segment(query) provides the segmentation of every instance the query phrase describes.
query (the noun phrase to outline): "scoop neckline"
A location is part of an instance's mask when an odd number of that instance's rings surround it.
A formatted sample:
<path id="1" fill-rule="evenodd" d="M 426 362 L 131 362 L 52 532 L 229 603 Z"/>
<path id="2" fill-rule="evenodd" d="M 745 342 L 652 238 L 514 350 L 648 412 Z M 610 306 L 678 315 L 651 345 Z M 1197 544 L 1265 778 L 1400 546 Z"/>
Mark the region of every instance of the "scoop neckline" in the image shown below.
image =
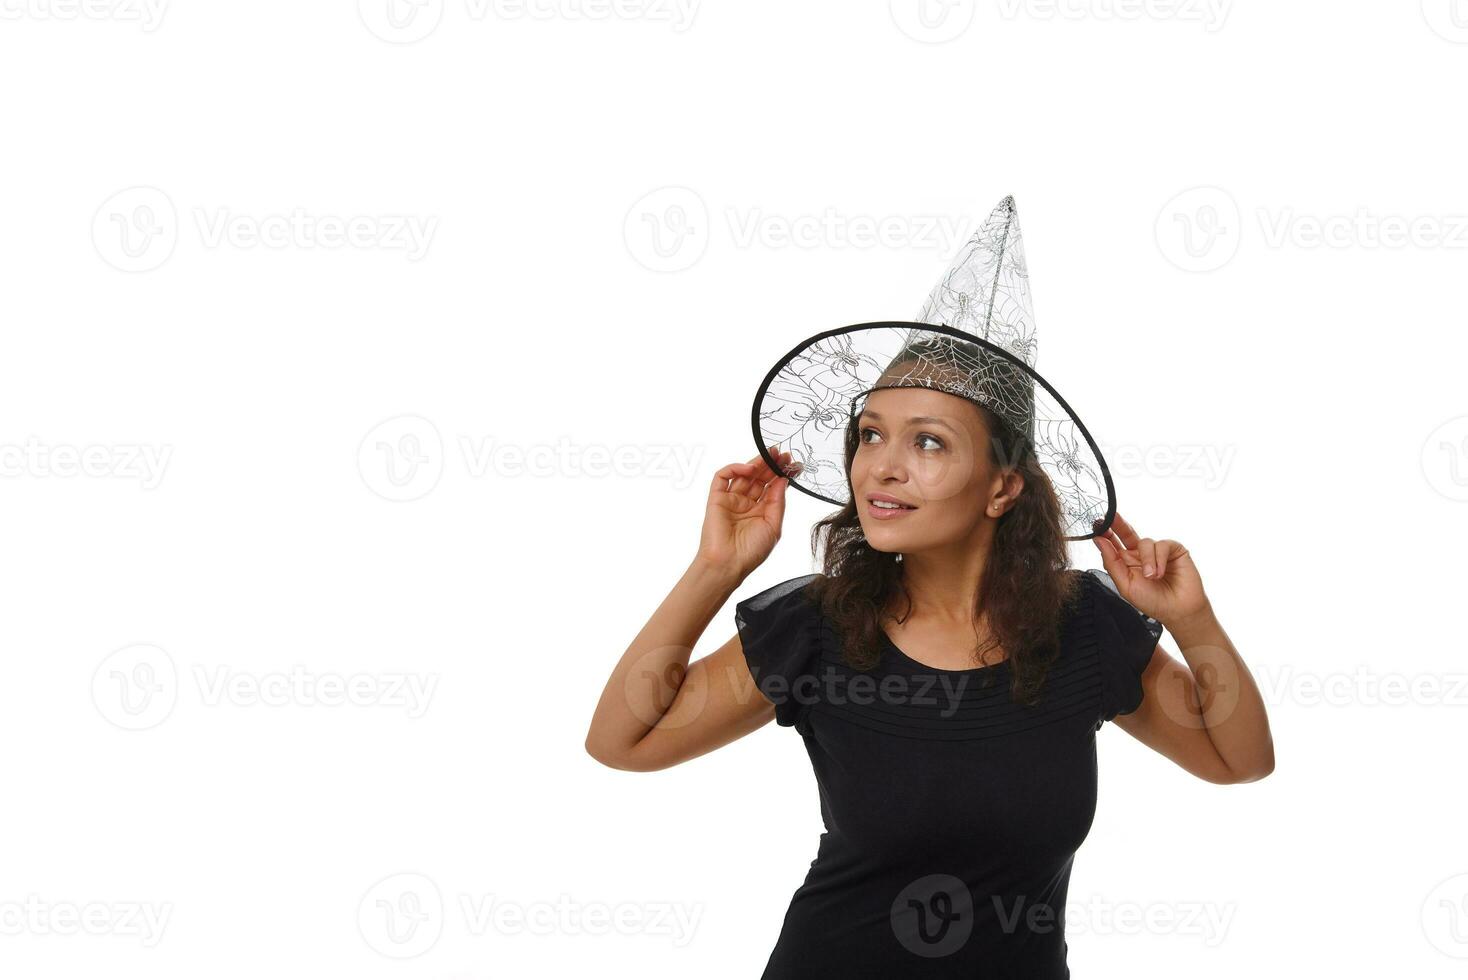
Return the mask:
<path id="1" fill-rule="evenodd" d="M 1008 665 L 1011 660 L 1008 656 L 1003 660 L 993 664 L 966 668 L 947 668 L 929 665 L 919 661 L 907 654 L 893 641 L 884 627 L 879 627 L 879 631 L 883 640 L 888 648 L 893 651 L 904 661 L 913 666 L 929 671 L 946 674 L 969 674 L 997 670 Z"/>

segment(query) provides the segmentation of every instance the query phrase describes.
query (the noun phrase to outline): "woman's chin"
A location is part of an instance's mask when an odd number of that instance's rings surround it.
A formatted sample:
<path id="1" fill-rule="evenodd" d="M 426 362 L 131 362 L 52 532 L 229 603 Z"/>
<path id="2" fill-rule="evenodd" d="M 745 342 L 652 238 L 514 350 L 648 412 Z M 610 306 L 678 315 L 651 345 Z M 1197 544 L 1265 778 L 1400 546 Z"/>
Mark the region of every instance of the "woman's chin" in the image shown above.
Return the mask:
<path id="1" fill-rule="evenodd" d="M 904 543 L 895 537 L 880 532 L 873 534 L 868 532 L 865 536 L 868 546 L 874 551 L 881 553 L 899 554 L 906 550 Z"/>

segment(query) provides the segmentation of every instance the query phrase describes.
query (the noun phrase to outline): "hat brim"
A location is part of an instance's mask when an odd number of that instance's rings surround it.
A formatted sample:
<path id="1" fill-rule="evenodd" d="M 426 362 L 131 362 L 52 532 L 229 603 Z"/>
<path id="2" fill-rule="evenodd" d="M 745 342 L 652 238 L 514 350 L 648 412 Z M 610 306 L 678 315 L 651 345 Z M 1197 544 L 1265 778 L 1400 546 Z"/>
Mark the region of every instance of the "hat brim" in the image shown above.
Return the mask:
<path id="1" fill-rule="evenodd" d="M 986 405 L 979 397 L 928 380 L 882 383 L 887 367 L 915 341 L 981 350 L 986 371 L 1000 370 L 1009 386 L 1033 390 L 1033 402 L 1026 405 L 1028 436 L 1040 467 L 1049 477 L 1062 510 L 1062 527 L 1066 540 L 1084 540 L 1106 534 L 1115 516 L 1115 492 L 1107 463 L 1083 422 L 1056 389 L 1015 354 L 965 331 L 944 325 L 907 321 L 878 321 L 837 328 L 811 336 L 791 349 L 767 372 L 756 394 L 750 417 L 757 449 L 774 472 L 789 478 L 791 486 L 813 497 L 842 507 L 849 502 L 850 488 L 845 466 L 845 440 L 864 395 L 881 388 L 922 386 Z M 795 474 L 784 473 L 771 452 L 788 451 L 803 467 Z M 1016 414 L 1000 410 L 1001 418 Z M 1000 409 L 992 400 L 985 407 Z"/>

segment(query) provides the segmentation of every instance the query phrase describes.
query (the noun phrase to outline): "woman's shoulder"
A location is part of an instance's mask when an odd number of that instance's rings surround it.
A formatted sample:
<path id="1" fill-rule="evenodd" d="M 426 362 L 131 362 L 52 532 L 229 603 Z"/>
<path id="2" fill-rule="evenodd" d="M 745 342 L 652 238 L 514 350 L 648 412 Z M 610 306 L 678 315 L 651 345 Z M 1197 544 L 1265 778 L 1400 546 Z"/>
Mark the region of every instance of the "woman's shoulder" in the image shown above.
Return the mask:
<path id="1" fill-rule="evenodd" d="M 1164 625 L 1135 606 L 1123 596 L 1111 576 L 1102 569 L 1073 570 L 1079 579 L 1069 615 L 1081 617 L 1084 624 L 1079 631 L 1101 640 L 1103 646 L 1121 645 L 1131 649 L 1140 649 L 1149 655 L 1164 631 Z"/>
<path id="2" fill-rule="evenodd" d="M 776 707 L 776 722 L 783 726 L 799 725 L 808 710 L 808 702 L 792 698 L 788 692 L 796 679 L 810 672 L 822 649 L 822 620 L 818 603 L 806 590 L 822 577 L 818 574 L 808 574 L 789 579 L 769 587 L 735 604 L 735 620 L 744 657 L 759 688 Z"/>
<path id="3" fill-rule="evenodd" d="M 1116 624 L 1129 633 L 1144 631 L 1156 636 L 1161 636 L 1163 625 L 1136 607 L 1123 596 L 1109 573 L 1102 569 L 1069 569 L 1075 586 L 1069 596 L 1062 619 L 1068 624 L 1080 617 L 1088 627 L 1097 622 Z"/>
<path id="4" fill-rule="evenodd" d="M 1103 591 L 1121 599 L 1119 590 L 1109 573 L 1102 569 L 1092 568 L 1071 568 L 1066 571 L 1073 581 L 1073 590 L 1070 594 L 1072 598 L 1078 598 Z"/>
<path id="5" fill-rule="evenodd" d="M 825 577 L 820 573 L 812 573 L 794 577 L 770 586 L 738 602 L 736 607 L 756 611 L 760 611 L 776 605 L 790 606 L 799 603 L 814 602 L 815 597 L 811 587 Z"/>

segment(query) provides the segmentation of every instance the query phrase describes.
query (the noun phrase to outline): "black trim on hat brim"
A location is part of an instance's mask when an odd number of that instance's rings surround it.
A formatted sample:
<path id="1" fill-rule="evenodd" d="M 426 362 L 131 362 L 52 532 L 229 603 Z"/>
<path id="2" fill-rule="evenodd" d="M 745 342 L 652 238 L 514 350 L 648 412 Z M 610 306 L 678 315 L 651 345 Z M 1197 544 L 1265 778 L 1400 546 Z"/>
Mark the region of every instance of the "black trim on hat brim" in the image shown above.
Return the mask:
<path id="1" fill-rule="evenodd" d="M 911 321 L 873 321 L 828 330 L 809 337 L 789 350 L 766 374 L 757 391 L 751 410 L 752 432 L 759 454 L 775 474 L 790 479 L 790 484 L 803 493 L 837 506 L 845 506 L 847 502 L 831 498 L 803 486 L 795 476 L 785 474 L 768 452 L 760 426 L 760 406 L 769 385 L 789 361 L 806 348 L 826 338 L 860 330 L 887 328 L 915 329 L 951 336 L 982 347 L 1018 366 L 1043 387 L 1068 414 L 1087 442 L 1100 467 L 1107 492 L 1107 512 L 1100 526 L 1087 535 L 1065 536 L 1066 541 L 1083 541 L 1103 535 L 1111 528 L 1116 512 L 1116 493 L 1109 469 L 1099 448 L 1077 413 L 1053 386 L 1027 364 L 1008 351 L 973 334 L 949 326 Z"/>

